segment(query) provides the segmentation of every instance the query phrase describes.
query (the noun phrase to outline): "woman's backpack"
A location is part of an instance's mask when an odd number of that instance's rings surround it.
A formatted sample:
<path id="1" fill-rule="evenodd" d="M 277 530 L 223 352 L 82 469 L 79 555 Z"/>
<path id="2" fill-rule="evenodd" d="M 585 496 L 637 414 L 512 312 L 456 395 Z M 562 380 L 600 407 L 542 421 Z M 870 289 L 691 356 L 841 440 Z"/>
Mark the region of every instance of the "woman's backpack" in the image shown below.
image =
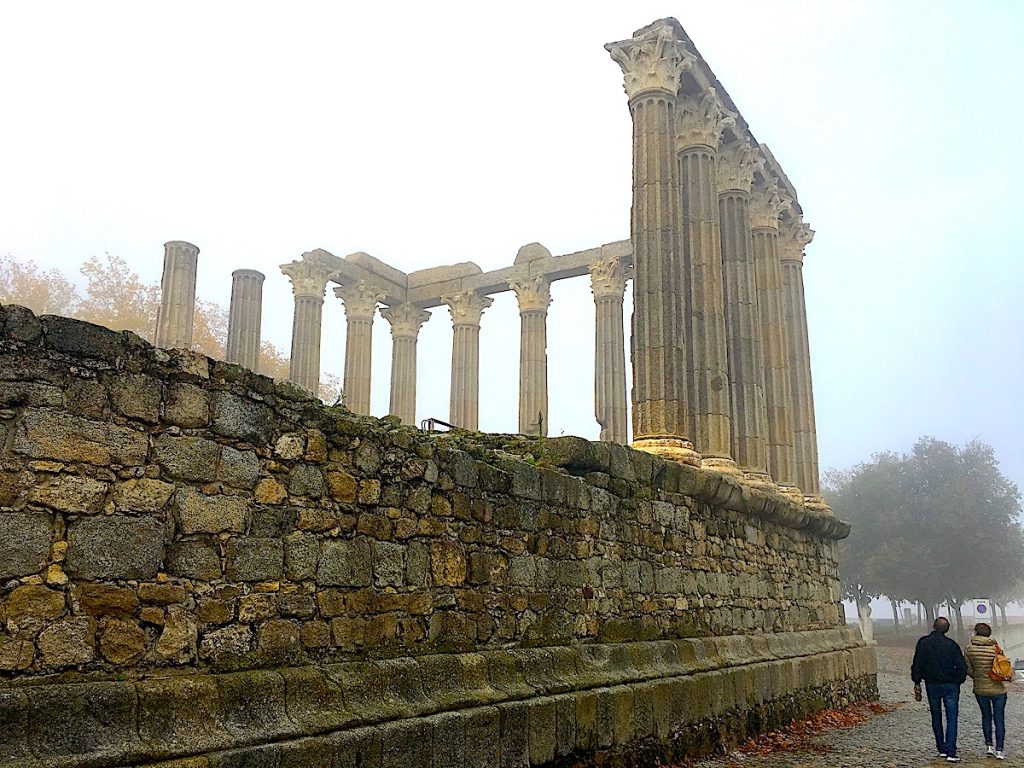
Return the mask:
<path id="1" fill-rule="evenodd" d="M 1004 655 L 998 644 L 996 644 L 996 654 L 993 660 L 992 668 L 988 673 L 988 677 L 994 681 L 1007 682 L 1013 679 L 1014 672 L 1012 663 L 1010 659 Z"/>

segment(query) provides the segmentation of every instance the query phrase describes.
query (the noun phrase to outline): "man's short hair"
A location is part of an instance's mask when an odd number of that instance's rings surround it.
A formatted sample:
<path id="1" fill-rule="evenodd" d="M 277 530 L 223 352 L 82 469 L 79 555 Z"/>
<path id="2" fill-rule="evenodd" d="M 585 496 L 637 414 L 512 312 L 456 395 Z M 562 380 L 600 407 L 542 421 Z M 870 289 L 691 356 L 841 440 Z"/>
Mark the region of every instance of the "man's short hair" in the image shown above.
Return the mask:
<path id="1" fill-rule="evenodd" d="M 992 630 L 990 625 L 986 623 L 976 623 L 974 630 L 976 635 L 983 637 L 990 637 L 992 633 Z"/>
<path id="2" fill-rule="evenodd" d="M 945 635 L 950 629 L 950 623 L 948 619 L 944 617 L 937 617 L 933 624 L 933 629 Z"/>

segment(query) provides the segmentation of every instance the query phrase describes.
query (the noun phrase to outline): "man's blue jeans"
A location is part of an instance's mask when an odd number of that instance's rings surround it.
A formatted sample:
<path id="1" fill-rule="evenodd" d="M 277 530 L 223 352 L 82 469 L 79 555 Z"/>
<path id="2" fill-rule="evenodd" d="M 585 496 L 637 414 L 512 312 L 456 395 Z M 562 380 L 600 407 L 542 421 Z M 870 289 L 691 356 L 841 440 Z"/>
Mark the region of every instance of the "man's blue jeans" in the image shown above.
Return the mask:
<path id="1" fill-rule="evenodd" d="M 993 720 L 995 727 L 995 746 L 997 750 L 1002 751 L 1004 746 L 1005 728 L 1005 708 L 1007 700 L 1007 693 L 999 695 L 975 695 L 981 709 L 982 719 L 982 729 L 985 742 L 987 746 L 993 746 Z"/>
<path id="2" fill-rule="evenodd" d="M 960 687 L 958 684 L 936 684 L 926 683 L 927 697 L 931 714 L 932 726 L 938 752 L 954 757 L 957 753 L 957 728 Z M 945 707 L 946 721 L 946 731 L 943 735 L 942 711 Z"/>

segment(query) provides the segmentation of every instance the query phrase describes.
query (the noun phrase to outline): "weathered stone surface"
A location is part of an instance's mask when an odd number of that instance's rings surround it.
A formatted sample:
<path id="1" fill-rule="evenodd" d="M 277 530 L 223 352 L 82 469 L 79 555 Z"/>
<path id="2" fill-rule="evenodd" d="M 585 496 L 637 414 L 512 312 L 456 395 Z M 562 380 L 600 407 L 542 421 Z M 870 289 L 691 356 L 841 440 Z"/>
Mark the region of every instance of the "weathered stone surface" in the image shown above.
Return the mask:
<path id="1" fill-rule="evenodd" d="M 305 450 L 305 438 L 302 433 L 294 432 L 290 432 L 281 435 L 276 442 L 274 448 L 274 453 L 280 458 L 287 461 L 293 461 L 302 457 Z"/>
<path id="2" fill-rule="evenodd" d="M 0 634 L 0 671 L 19 671 L 27 669 L 32 663 L 35 653 L 35 647 L 31 639 L 25 637 L 11 636 Z M 0 740 L 0 755 L 2 755 L 2 744 L 3 740 Z M 4 693 L 0 691 L 0 697 Z"/>
<path id="3" fill-rule="evenodd" d="M 247 625 L 235 625 L 205 633 L 200 646 L 200 657 L 216 662 L 225 658 L 242 656 L 250 652 L 254 646 L 254 639 L 252 631 Z"/>
<path id="4" fill-rule="evenodd" d="M 262 478 L 257 484 L 255 490 L 255 498 L 258 503 L 274 505 L 279 504 L 287 498 L 288 492 L 285 486 L 273 478 Z"/>
<path id="5" fill-rule="evenodd" d="M 226 551 L 227 563 L 226 575 L 230 581 L 279 581 L 283 576 L 284 548 L 281 539 L 246 537 L 240 537 L 229 540 Z"/>
<path id="6" fill-rule="evenodd" d="M 113 515 L 74 520 L 69 524 L 68 533 L 69 545 L 67 557 L 67 570 L 78 577 L 91 580 L 104 579 L 146 579 L 155 576 L 163 562 L 167 534 L 165 524 L 159 520 Z"/>
<path id="7" fill-rule="evenodd" d="M 165 403 L 165 417 L 167 421 L 174 425 L 186 428 L 200 428 L 208 425 L 210 418 L 210 404 L 208 394 L 198 387 L 189 384 L 175 383 L 167 387 Z"/>
<path id="8" fill-rule="evenodd" d="M 234 487 L 245 489 L 252 489 L 256 484 L 260 470 L 260 463 L 255 453 L 251 451 L 239 451 L 229 447 L 224 447 L 217 473 L 218 480 Z"/>
<path id="9" fill-rule="evenodd" d="M 288 491 L 292 496 L 319 498 L 323 496 L 325 491 L 325 485 L 323 476 L 318 468 L 308 465 L 300 464 L 293 468 L 289 476 Z"/>
<path id="10" fill-rule="evenodd" d="M 212 581 L 221 578 L 221 563 L 219 550 L 216 543 L 212 540 L 207 538 L 197 538 L 176 541 L 170 545 L 167 552 L 166 567 L 169 573 L 184 578 Z"/>
<path id="11" fill-rule="evenodd" d="M 462 547 L 456 542 L 435 542 L 431 547 L 431 567 L 434 585 L 443 586 L 458 586 L 464 583 L 467 573 L 467 561 Z"/>
<path id="12" fill-rule="evenodd" d="M 405 565 L 405 552 L 406 548 L 404 545 L 386 542 L 372 541 L 373 559 L 373 579 L 375 587 L 400 587 L 404 585 Z"/>
<path id="13" fill-rule="evenodd" d="M 34 485 L 29 494 L 29 499 L 33 503 L 71 514 L 92 514 L 102 511 L 104 502 L 108 489 L 108 484 L 88 477 L 62 474 L 47 482 Z"/>
<path id="14" fill-rule="evenodd" d="M 216 393 L 213 399 L 213 429 L 217 434 L 242 440 L 259 445 L 268 443 L 273 431 L 273 420 L 271 411 L 266 405 L 227 393 Z"/>
<path id="15" fill-rule="evenodd" d="M 356 501 L 358 482 L 352 475 L 342 471 L 333 471 L 326 473 L 326 480 L 330 495 L 336 501 L 348 503 Z"/>
<path id="16" fill-rule="evenodd" d="M 115 411 L 126 417 L 153 424 L 159 421 L 162 384 L 146 375 L 123 374 L 115 377 L 109 382 L 110 399 Z"/>
<path id="17" fill-rule="evenodd" d="M 142 603 L 166 606 L 183 603 L 186 599 L 187 593 L 184 587 L 178 584 L 163 582 L 157 583 L 145 583 L 139 585 L 138 594 Z"/>
<path id="18" fill-rule="evenodd" d="M 217 477 L 217 468 L 221 453 L 221 447 L 218 443 L 198 437 L 161 435 L 154 443 L 154 459 L 172 477 L 192 482 L 212 482 Z"/>
<path id="19" fill-rule="evenodd" d="M 48 558 L 52 533 L 52 523 L 49 515 L 33 513 L 0 512 L 0 582 L 38 572 L 43 568 Z"/>
<path id="20" fill-rule="evenodd" d="M 132 589 L 99 584 L 84 583 L 79 589 L 78 599 L 82 610 L 86 613 L 97 616 L 109 616 L 121 618 L 128 618 L 133 617 L 139 606 L 139 600 L 136 592 Z"/>
<path id="21" fill-rule="evenodd" d="M 321 544 L 317 577 L 317 581 L 324 586 L 338 586 L 365 587 L 371 584 L 372 571 L 370 542 L 363 537 L 352 540 L 325 541 Z"/>
<path id="22" fill-rule="evenodd" d="M 244 496 L 213 495 L 209 496 L 189 488 L 179 488 L 177 496 L 178 515 L 182 533 L 187 534 L 199 533 L 244 532 L 250 513 L 249 504 Z"/>
<path id="23" fill-rule="evenodd" d="M 319 554 L 319 544 L 316 536 L 301 532 L 296 532 L 285 538 L 285 562 L 288 578 L 294 581 L 313 580 L 316 576 Z"/>
<path id="24" fill-rule="evenodd" d="M 157 480 L 143 478 L 130 480 L 115 484 L 112 490 L 111 498 L 117 510 L 126 512 L 145 513 L 159 512 L 166 508 L 175 490 L 174 485 Z"/>
<path id="25" fill-rule="evenodd" d="M 127 665 L 133 663 L 142 657 L 146 649 L 146 633 L 134 623 L 117 620 L 109 621 L 100 636 L 100 649 L 104 658 L 112 663 L 119 665 Z"/>
<path id="26" fill-rule="evenodd" d="M 198 629 L 195 621 L 187 611 L 177 608 L 171 608 L 169 612 L 162 632 L 155 647 L 156 653 L 165 660 L 178 664 L 185 664 L 195 659 L 197 650 Z"/>
<path id="27" fill-rule="evenodd" d="M 57 622 L 50 625 L 40 633 L 38 644 L 44 663 L 49 666 L 60 669 L 87 663 L 95 658 L 95 637 L 96 627 L 95 620 L 89 617 L 80 617 Z"/>
<path id="28" fill-rule="evenodd" d="M 137 465 L 145 462 L 148 446 L 146 435 L 121 426 L 91 421 L 60 412 L 29 409 L 23 417 L 15 434 L 14 452 L 32 457 L 71 462 L 79 461 L 97 465 L 115 464 L 126 465 Z"/>
<path id="29" fill-rule="evenodd" d="M 62 616 L 65 611 L 65 598 L 64 593 L 41 585 L 26 585 L 15 588 L 8 596 L 6 602 L 6 612 L 8 621 L 17 626 L 52 620 Z"/>

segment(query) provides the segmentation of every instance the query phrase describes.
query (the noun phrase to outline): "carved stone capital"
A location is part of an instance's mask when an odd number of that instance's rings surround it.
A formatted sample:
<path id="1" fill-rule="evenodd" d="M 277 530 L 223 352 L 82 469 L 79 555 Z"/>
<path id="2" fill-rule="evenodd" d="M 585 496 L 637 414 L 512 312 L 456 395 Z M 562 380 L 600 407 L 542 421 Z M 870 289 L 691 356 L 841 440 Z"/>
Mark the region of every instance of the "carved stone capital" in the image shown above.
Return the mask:
<path id="1" fill-rule="evenodd" d="M 543 276 L 535 276 L 509 282 L 509 287 L 515 292 L 521 313 L 530 312 L 546 312 L 551 301 L 550 292 L 550 282 Z"/>
<path id="2" fill-rule="evenodd" d="M 377 304 L 387 295 L 377 287 L 362 280 L 355 283 L 340 286 L 334 289 L 335 295 L 342 300 L 346 314 L 347 319 L 372 320 Z"/>
<path id="3" fill-rule="evenodd" d="M 717 170 L 719 191 L 727 191 L 736 190 L 750 193 L 755 172 L 761 169 L 764 164 L 764 159 L 755 154 L 749 141 L 745 139 L 720 148 L 717 159 Z"/>
<path id="4" fill-rule="evenodd" d="M 663 91 L 675 96 L 678 92 L 681 74 L 692 65 L 697 58 L 686 49 L 672 25 L 666 20 L 661 20 L 641 30 L 631 39 L 606 44 L 605 48 L 623 71 L 625 92 L 630 100 L 646 91 Z"/>
<path id="5" fill-rule="evenodd" d="M 431 317 L 430 313 L 409 302 L 382 308 L 379 313 L 391 324 L 391 331 L 393 338 L 416 338 L 423 323 Z"/>
<path id="6" fill-rule="evenodd" d="M 749 207 L 751 224 L 751 229 L 765 228 L 778 230 L 780 214 L 792 203 L 782 196 L 777 186 L 773 184 L 755 188 L 752 193 Z"/>
<path id="7" fill-rule="evenodd" d="M 626 284 L 632 275 L 632 266 L 624 263 L 621 258 L 612 258 L 604 260 L 600 260 L 589 265 L 592 291 L 595 299 L 610 298 L 622 300 Z"/>
<path id="8" fill-rule="evenodd" d="M 295 298 L 313 298 L 323 300 L 327 282 L 335 276 L 335 271 L 311 258 L 305 258 L 291 262 L 280 267 L 281 271 L 290 278 Z"/>
<path id="9" fill-rule="evenodd" d="M 717 149 L 725 128 L 735 125 L 736 113 L 731 112 L 723 106 L 714 88 L 708 88 L 705 92 L 699 95 L 680 100 L 676 110 L 676 149 L 680 151 L 693 146 L 704 146 Z"/>
<path id="10" fill-rule="evenodd" d="M 780 257 L 783 262 L 793 262 L 802 263 L 805 247 L 813 241 L 814 231 L 803 220 L 801 215 L 789 220 L 780 227 L 780 234 L 779 243 Z"/>
<path id="11" fill-rule="evenodd" d="M 448 305 L 452 317 L 453 325 L 472 325 L 479 326 L 483 311 L 493 304 L 493 298 L 482 296 L 474 290 L 468 290 L 457 294 L 441 297 L 441 301 Z"/>

